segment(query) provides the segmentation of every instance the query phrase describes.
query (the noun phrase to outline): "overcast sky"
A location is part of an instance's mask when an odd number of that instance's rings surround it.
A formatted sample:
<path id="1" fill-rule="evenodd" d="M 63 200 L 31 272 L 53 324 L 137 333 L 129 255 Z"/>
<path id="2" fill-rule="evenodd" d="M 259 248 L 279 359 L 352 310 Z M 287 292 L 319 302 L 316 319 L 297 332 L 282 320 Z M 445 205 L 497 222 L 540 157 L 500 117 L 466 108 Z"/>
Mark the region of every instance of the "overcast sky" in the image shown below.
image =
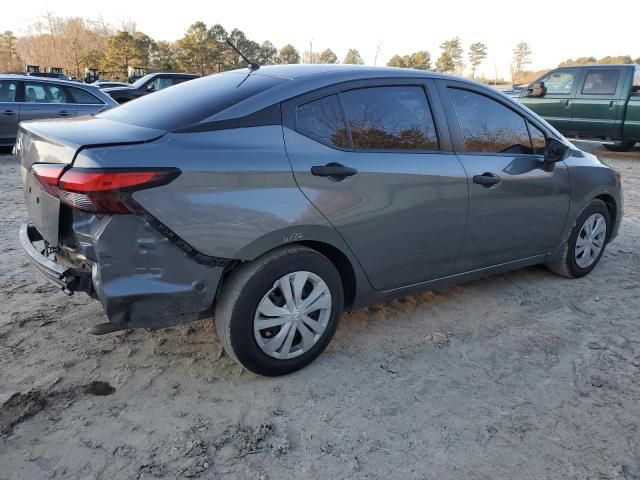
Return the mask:
<path id="1" fill-rule="evenodd" d="M 300 1 L 255 1 L 162 0 L 155 2 L 136 0 L 108 0 L 103 2 L 86 0 L 28 0 L 24 2 L 7 1 L 0 16 L 0 31 L 11 30 L 18 34 L 25 33 L 25 28 L 36 16 L 49 11 L 58 16 L 78 16 L 102 19 L 116 27 L 124 21 L 135 21 L 137 29 L 158 40 L 177 40 L 192 22 L 202 19 L 208 26 L 219 22 L 228 30 L 239 28 L 251 39 L 261 42 L 268 39 L 278 47 L 290 42 L 302 52 L 313 40 L 313 51 L 332 48 L 341 61 L 349 48 L 357 48 L 367 64 L 373 64 L 377 44 L 383 47 L 377 65 L 385 64 L 393 54 L 404 54 L 423 49 L 430 51 L 433 63 L 438 56 L 440 42 L 459 35 L 466 51 L 470 43 L 482 40 L 488 47 L 488 57 L 479 70 L 491 78 L 496 67 L 500 76 L 508 78 L 512 49 L 520 41 L 529 42 L 533 52 L 531 68 L 535 70 L 555 66 L 564 59 L 581 56 L 630 55 L 634 58 L 640 57 L 640 27 L 632 11 L 638 7 L 638 0 L 567 0 L 552 2 L 525 0 L 507 2 L 494 0 L 456 1 L 417 1 L 397 0 L 384 2 L 344 0 Z"/>

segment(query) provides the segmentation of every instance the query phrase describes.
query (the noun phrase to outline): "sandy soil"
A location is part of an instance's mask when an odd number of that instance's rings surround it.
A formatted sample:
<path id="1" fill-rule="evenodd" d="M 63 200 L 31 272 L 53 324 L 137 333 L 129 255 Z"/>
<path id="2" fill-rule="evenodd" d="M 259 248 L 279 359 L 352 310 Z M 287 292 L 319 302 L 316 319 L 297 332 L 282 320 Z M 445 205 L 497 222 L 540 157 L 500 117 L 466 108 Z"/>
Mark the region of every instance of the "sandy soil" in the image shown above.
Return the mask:
<path id="1" fill-rule="evenodd" d="M 210 320 L 156 332 L 134 331 L 93 338 L 83 332 L 88 326 L 105 320 L 99 304 L 82 295 L 67 298 L 42 281 L 24 259 L 16 238 L 19 224 L 26 220 L 17 164 L 7 155 L 0 159 L 0 479 L 220 478 L 257 479 L 296 478 L 445 479 L 640 479 L 640 152 L 609 156 L 609 163 L 624 172 L 626 216 L 619 238 L 609 246 L 600 266 L 586 279 L 565 280 L 536 267 L 347 314 L 327 352 L 305 370 L 277 380 L 258 377 L 243 371 L 222 352 Z"/>

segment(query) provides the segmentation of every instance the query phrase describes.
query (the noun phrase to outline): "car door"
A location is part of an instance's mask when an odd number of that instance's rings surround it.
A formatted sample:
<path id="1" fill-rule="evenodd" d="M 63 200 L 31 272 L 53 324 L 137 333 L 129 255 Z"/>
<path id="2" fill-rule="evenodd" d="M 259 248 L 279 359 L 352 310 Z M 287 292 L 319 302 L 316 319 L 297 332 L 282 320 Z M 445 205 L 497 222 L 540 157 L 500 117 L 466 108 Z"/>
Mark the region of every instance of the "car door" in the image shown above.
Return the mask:
<path id="1" fill-rule="evenodd" d="M 20 121 L 49 118 L 61 118 L 74 117 L 77 111 L 77 107 L 64 85 L 48 82 L 25 81 L 22 82 L 24 90 L 23 99 L 20 110 Z"/>
<path id="2" fill-rule="evenodd" d="M 18 87 L 18 82 L 14 80 L 0 80 L 0 145 L 12 145 L 17 135 L 20 111 L 17 95 Z"/>
<path id="3" fill-rule="evenodd" d="M 461 273 L 546 254 L 558 244 L 568 211 L 570 190 L 568 171 L 564 162 L 544 164 L 544 155 L 546 128 L 506 99 L 485 89 L 454 81 L 438 80 L 438 85 L 448 118 L 454 148 L 468 175 L 469 207 L 467 230 L 454 272 Z"/>
<path id="4" fill-rule="evenodd" d="M 283 126 L 286 149 L 297 181 L 303 193 L 338 231 L 352 250 L 375 289 L 386 290 L 446 276 L 451 272 L 462 241 L 468 208 L 468 193 L 464 169 L 452 150 L 443 112 L 432 80 L 367 81 L 352 83 L 315 92 L 286 103 L 283 107 Z"/>
<path id="5" fill-rule="evenodd" d="M 627 97 L 623 88 L 626 73 L 619 68 L 594 68 L 587 69 L 579 86 L 574 105 L 571 130 L 582 136 L 613 137 L 621 138 L 624 116 L 624 108 Z"/>
<path id="6" fill-rule="evenodd" d="M 545 83 L 546 94 L 542 97 L 534 97 L 524 96 L 519 98 L 520 102 L 542 117 L 564 134 L 571 134 L 571 125 L 573 113 L 573 107 L 577 89 L 577 85 L 580 78 L 580 69 L 559 69 L 551 72 L 539 80 Z"/>

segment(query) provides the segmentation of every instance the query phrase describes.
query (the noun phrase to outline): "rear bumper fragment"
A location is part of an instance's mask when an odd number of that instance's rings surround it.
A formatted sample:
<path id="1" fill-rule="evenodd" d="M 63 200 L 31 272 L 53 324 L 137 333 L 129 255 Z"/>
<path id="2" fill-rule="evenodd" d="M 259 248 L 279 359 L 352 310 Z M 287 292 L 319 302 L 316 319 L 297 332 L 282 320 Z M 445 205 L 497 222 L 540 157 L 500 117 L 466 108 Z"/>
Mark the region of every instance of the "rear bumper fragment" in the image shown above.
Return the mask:
<path id="1" fill-rule="evenodd" d="M 33 224 L 23 224 L 20 228 L 19 235 L 20 243 L 32 265 L 40 272 L 47 281 L 60 289 L 66 294 L 71 295 L 76 291 L 85 291 L 89 293 L 91 289 L 90 272 L 81 272 L 69 267 L 57 263 L 44 254 L 44 252 L 37 248 L 33 243 L 44 240 L 41 234 Z"/>

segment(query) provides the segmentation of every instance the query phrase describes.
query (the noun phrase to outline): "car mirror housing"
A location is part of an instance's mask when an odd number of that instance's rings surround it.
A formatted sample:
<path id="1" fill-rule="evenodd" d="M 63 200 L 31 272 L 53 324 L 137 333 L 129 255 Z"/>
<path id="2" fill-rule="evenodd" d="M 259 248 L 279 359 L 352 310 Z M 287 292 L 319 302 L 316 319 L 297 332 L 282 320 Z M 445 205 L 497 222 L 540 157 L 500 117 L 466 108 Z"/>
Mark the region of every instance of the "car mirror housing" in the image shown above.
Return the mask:
<path id="1" fill-rule="evenodd" d="M 532 97 L 541 97 L 545 96 L 546 92 L 546 88 L 544 82 L 533 82 L 527 89 L 527 96 Z"/>
<path id="2" fill-rule="evenodd" d="M 569 152 L 569 148 L 567 145 L 555 138 L 549 137 L 546 142 L 544 157 L 545 162 L 549 163 L 553 163 L 564 160 L 567 156 Z"/>

